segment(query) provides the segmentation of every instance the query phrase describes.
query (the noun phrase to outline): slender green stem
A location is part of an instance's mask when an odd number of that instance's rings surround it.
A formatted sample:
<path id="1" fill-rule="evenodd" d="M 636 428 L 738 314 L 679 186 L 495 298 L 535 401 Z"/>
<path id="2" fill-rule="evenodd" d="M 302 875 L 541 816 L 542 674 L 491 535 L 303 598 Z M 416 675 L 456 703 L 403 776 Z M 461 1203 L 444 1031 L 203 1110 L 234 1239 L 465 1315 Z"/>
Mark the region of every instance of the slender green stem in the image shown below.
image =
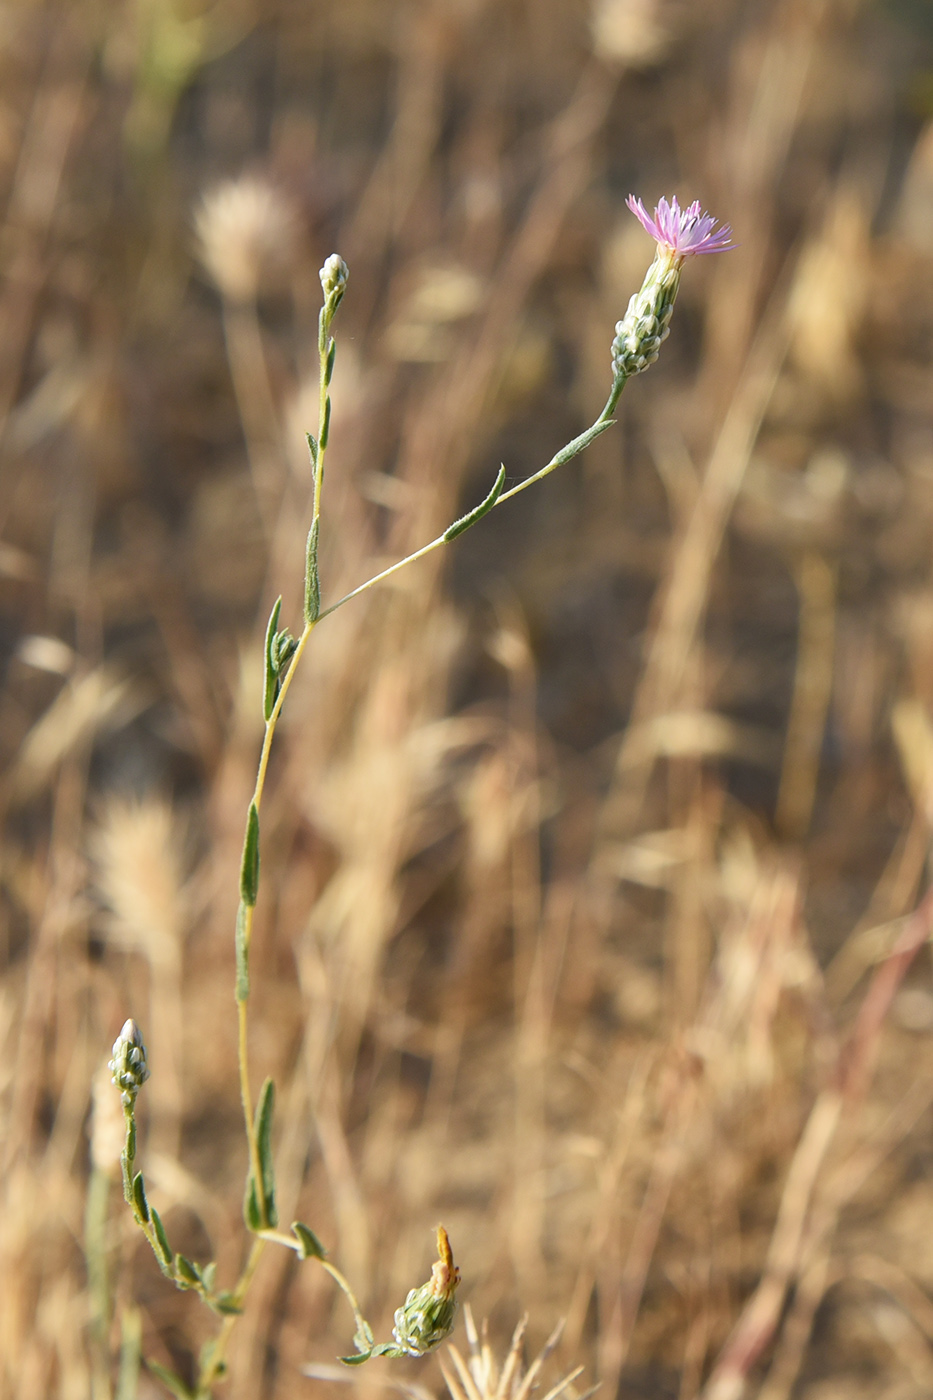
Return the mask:
<path id="1" fill-rule="evenodd" d="M 612 415 L 626 382 L 626 376 L 618 376 L 614 382 L 607 402 L 599 416 L 587 430 L 562 448 L 543 468 L 501 494 L 493 505 L 493 509 L 516 496 L 544 478 L 579 454 L 613 424 Z M 322 620 L 356 597 L 449 542 L 446 531 L 415 552 L 391 565 L 352 590 L 322 612 L 318 620 Z"/>
<path id="2" fill-rule="evenodd" d="M 210 1400 L 214 1383 L 222 1377 L 226 1367 L 226 1354 L 231 1334 L 237 1319 L 237 1314 L 231 1314 L 224 1318 L 209 1354 L 204 1362 L 198 1379 L 197 1400 Z M 233 1291 L 233 1302 L 238 1306 L 242 1305 L 264 1249 L 264 1241 L 257 1237 L 254 1241 L 246 1264 Z"/>
<path id="3" fill-rule="evenodd" d="M 257 815 L 261 806 L 276 729 L 289 690 L 308 641 L 318 621 L 332 613 L 358 595 L 441 547 L 450 537 L 447 531 L 418 550 L 367 580 L 317 616 L 306 621 L 279 687 L 278 694 L 265 726 L 252 799 Z M 238 1000 L 238 1059 L 242 1106 L 249 1148 L 250 1168 L 264 1218 L 269 1204 L 264 1200 L 263 1174 L 255 1122 L 249 1074 L 247 1000 Z M 519 494 L 579 454 L 613 423 L 611 416 L 625 383 L 625 377 L 618 377 L 602 413 L 587 430 L 562 448 L 542 469 L 501 494 L 491 508 Z M 328 388 L 328 364 L 330 319 L 324 310 L 321 315 L 319 338 L 320 366 L 320 406 L 312 510 L 312 530 L 319 521 L 329 413 Z M 209 1400 L 214 1385 L 224 1373 L 230 1336 L 236 1320 L 236 1313 L 225 1317 L 198 1379 L 197 1400 Z M 256 1233 L 249 1256 L 231 1296 L 237 1308 L 244 1301 L 266 1242 L 274 1242 L 301 1253 L 299 1241 L 271 1228 Z M 319 1261 L 341 1289 L 353 1310 L 359 1337 L 369 1330 L 355 1295 L 342 1271 L 323 1258 Z M 244 952 L 248 960 L 253 924 L 253 906 L 244 904 L 242 911 L 242 933 Z M 131 1199 L 132 1156 L 125 1171 L 125 1189 Z M 151 1245 L 154 1231 L 143 1221 L 139 1221 Z"/>
<path id="4" fill-rule="evenodd" d="M 248 1000 L 237 1001 L 238 1023 L 238 1063 L 241 1099 L 252 1176 L 262 1218 L 269 1219 L 250 1082 L 248 1043 Z M 312 531 L 319 522 L 329 415 L 328 374 L 330 316 L 325 305 L 321 313 L 319 327 L 320 388 L 318 434 L 314 465 L 314 484 L 312 510 Z M 278 721 L 296 670 L 317 620 L 313 618 L 306 623 L 280 685 L 279 691 L 265 727 L 251 804 L 258 816 L 261 807 L 272 746 Z M 199 1389 L 209 1395 L 211 1382 L 221 1373 L 215 1367 L 222 1364 L 223 1353 L 235 1316 L 224 1319 L 212 1356 L 210 1376 L 202 1377 Z M 262 1250 L 262 1240 L 257 1238 L 234 1293 L 237 1298 L 245 1295 Z M 248 962 L 253 927 L 254 905 L 244 904 L 242 908 L 242 934 L 244 959 Z"/>
<path id="5" fill-rule="evenodd" d="M 325 304 L 320 313 L 319 322 L 319 404 L 317 457 L 314 484 L 312 516 L 312 525 L 319 519 L 323 479 L 324 460 L 328 443 L 324 428 L 329 416 L 327 367 L 328 345 L 330 322 Z"/>

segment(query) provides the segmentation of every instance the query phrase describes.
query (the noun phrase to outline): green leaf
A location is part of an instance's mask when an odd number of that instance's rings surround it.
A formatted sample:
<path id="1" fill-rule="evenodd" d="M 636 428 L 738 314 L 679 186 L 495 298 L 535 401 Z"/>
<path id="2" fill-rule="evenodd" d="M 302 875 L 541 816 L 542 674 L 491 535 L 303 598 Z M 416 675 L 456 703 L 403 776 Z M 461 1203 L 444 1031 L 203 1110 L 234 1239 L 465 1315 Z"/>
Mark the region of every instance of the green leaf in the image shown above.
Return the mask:
<path id="1" fill-rule="evenodd" d="M 169 1390 L 176 1400 L 196 1400 L 195 1392 L 190 1389 L 175 1373 L 153 1361 L 147 1359 L 146 1366 Z"/>
<path id="2" fill-rule="evenodd" d="M 235 999 L 239 1003 L 247 1001 L 250 993 L 250 986 L 248 962 L 247 929 L 247 912 L 245 904 L 241 901 L 238 907 L 235 932 L 236 968 Z"/>
<path id="3" fill-rule="evenodd" d="M 155 1235 L 158 1254 L 167 1268 L 171 1267 L 173 1260 L 173 1253 L 168 1241 L 164 1226 L 158 1213 L 154 1208 L 150 1208 L 152 1223 Z"/>
<path id="4" fill-rule="evenodd" d="M 333 375 L 336 350 L 336 341 L 332 338 L 329 343 L 325 367 L 325 373 L 324 380 L 325 386 L 329 386 Z"/>
<path id="5" fill-rule="evenodd" d="M 133 1203 L 140 1219 L 146 1223 L 150 1223 L 150 1208 L 148 1202 L 142 1173 L 138 1172 L 133 1179 L 132 1186 Z"/>
<path id="6" fill-rule="evenodd" d="M 384 1343 L 377 1346 L 373 1347 L 370 1353 L 370 1358 L 375 1358 L 383 1356 L 391 1358 L 400 1358 L 409 1356 L 411 1354 L 403 1348 L 393 1343 Z"/>
<path id="7" fill-rule="evenodd" d="M 278 668 L 276 663 L 275 648 L 278 622 L 282 604 L 281 594 L 273 606 L 267 626 L 265 641 L 265 678 L 263 708 L 264 719 L 268 722 L 273 710 L 278 689 Z"/>
<path id="8" fill-rule="evenodd" d="M 305 583 L 304 610 L 305 621 L 309 624 L 316 621 L 320 612 L 320 587 L 318 562 L 319 517 L 312 522 L 307 541 Z"/>
<path id="9" fill-rule="evenodd" d="M 505 483 L 506 474 L 504 465 L 500 465 L 500 469 L 493 487 L 485 499 L 475 508 L 449 526 L 443 537 L 446 542 L 450 542 L 470 528 L 493 509 L 501 494 Z"/>
<path id="10" fill-rule="evenodd" d="M 349 1366 L 358 1366 L 363 1364 L 369 1360 L 372 1354 L 370 1350 L 348 1356 L 343 1356 L 339 1358 L 342 1364 Z"/>
<path id="11" fill-rule="evenodd" d="M 278 1221 L 275 1199 L 275 1179 L 271 1143 L 271 1136 L 275 1097 L 275 1087 L 271 1078 L 267 1078 L 263 1084 L 255 1116 L 255 1129 L 262 1176 L 262 1190 L 265 1206 L 263 1226 L 275 1229 Z"/>
<path id="12" fill-rule="evenodd" d="M 219 1314 L 223 1316 L 233 1316 L 242 1314 L 242 1308 L 237 1301 L 234 1293 L 229 1291 L 223 1291 L 209 1300 L 211 1307 Z"/>
<path id="13" fill-rule="evenodd" d="M 313 1258 L 326 1259 L 327 1255 L 326 1250 L 314 1231 L 299 1221 L 292 1221 L 291 1230 L 301 1247 L 299 1255 L 301 1259 Z"/>
<path id="14" fill-rule="evenodd" d="M 305 436 L 308 446 L 313 470 L 316 474 L 318 459 L 318 445 L 317 441 L 309 431 Z"/>
<path id="15" fill-rule="evenodd" d="M 125 1144 L 121 1158 L 127 1173 L 131 1170 L 136 1155 L 137 1137 L 136 1123 L 133 1109 L 131 1107 L 129 1119 L 125 1119 L 126 1127 L 126 1133 Z"/>
<path id="16" fill-rule="evenodd" d="M 255 1180 L 251 1172 L 247 1178 L 247 1182 L 244 1203 L 244 1217 L 246 1225 L 251 1232 L 256 1233 L 265 1228 L 259 1203 Z"/>
<path id="17" fill-rule="evenodd" d="M 320 446 L 322 450 L 326 448 L 329 440 L 329 431 L 331 416 L 331 401 L 328 395 L 325 401 L 323 420 L 320 429 Z"/>
<path id="18" fill-rule="evenodd" d="M 197 1267 L 183 1255 L 179 1253 L 175 1258 L 175 1265 L 178 1283 L 191 1287 L 197 1287 L 202 1283 L 201 1274 Z"/>
<path id="19" fill-rule="evenodd" d="M 207 1292 L 212 1293 L 215 1285 L 217 1264 L 213 1261 L 203 1267 L 197 1266 L 203 1285 Z"/>
<path id="20" fill-rule="evenodd" d="M 240 892 L 243 903 L 249 907 L 255 906 L 258 897 L 260 862 L 259 847 L 259 817 L 256 805 L 253 800 L 249 807 L 241 864 L 240 881 Z"/>

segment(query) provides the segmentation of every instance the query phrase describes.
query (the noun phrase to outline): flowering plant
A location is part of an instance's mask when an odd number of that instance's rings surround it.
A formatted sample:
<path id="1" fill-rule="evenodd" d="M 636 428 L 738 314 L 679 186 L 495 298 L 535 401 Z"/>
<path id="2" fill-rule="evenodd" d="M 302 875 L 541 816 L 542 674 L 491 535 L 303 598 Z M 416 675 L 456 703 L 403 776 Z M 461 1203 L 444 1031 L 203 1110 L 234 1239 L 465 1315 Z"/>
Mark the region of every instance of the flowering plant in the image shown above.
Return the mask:
<path id="1" fill-rule="evenodd" d="M 149 1204 L 142 1173 L 135 1170 L 137 1095 L 150 1074 L 142 1035 L 134 1020 L 127 1020 L 114 1046 L 110 1070 L 121 1097 L 126 1130 L 122 1159 L 124 1195 L 166 1278 L 181 1289 L 197 1292 L 221 1320 L 217 1337 L 204 1349 L 194 1388 L 164 1367 L 149 1365 L 179 1400 L 208 1400 L 225 1371 L 228 1340 L 267 1242 L 293 1249 L 300 1259 L 316 1258 L 346 1296 L 356 1319 L 355 1353 L 341 1359 L 352 1366 L 376 1357 L 422 1356 L 438 1345 L 452 1330 L 459 1276 L 444 1227 L 437 1229 L 438 1258 L 428 1282 L 412 1290 L 395 1314 L 394 1341 L 378 1344 L 350 1286 L 311 1227 L 294 1220 L 289 1235 L 279 1229 L 272 1143 L 275 1096 L 273 1082 L 267 1079 L 254 1102 L 249 1063 L 247 1010 L 250 994 L 250 952 L 254 913 L 260 890 L 260 814 L 272 742 L 287 694 L 312 632 L 327 617 L 362 592 L 461 535 L 491 511 L 577 456 L 614 423 L 612 415 L 627 380 L 653 363 L 666 336 L 685 258 L 731 248 L 731 233 L 693 203 L 683 212 L 676 201 L 661 200 L 651 220 L 640 201 L 629 197 L 628 206 L 657 243 L 657 252 L 640 291 L 634 295 L 612 343 L 612 383 L 607 403 L 593 424 L 556 453 L 543 468 L 506 489 L 504 465 L 485 499 L 416 552 L 380 572 L 326 608 L 322 608 L 318 558 L 323 482 L 331 419 L 330 386 L 335 369 L 336 345 L 331 326 L 348 284 L 348 267 L 336 253 L 327 258 L 320 273 L 324 301 L 319 316 L 319 415 L 316 435 L 307 434 L 310 457 L 311 517 L 306 549 L 303 617 L 296 635 L 279 625 L 282 599 L 276 600 L 267 625 L 262 709 L 265 728 L 254 790 L 247 811 L 239 880 L 239 902 L 235 931 L 240 1090 L 248 1156 L 243 1218 L 253 1241 L 238 1279 L 229 1289 L 217 1288 L 215 1264 L 200 1264 L 173 1250 L 159 1213 Z M 240 298 L 241 282 L 220 284 L 226 298 Z"/>

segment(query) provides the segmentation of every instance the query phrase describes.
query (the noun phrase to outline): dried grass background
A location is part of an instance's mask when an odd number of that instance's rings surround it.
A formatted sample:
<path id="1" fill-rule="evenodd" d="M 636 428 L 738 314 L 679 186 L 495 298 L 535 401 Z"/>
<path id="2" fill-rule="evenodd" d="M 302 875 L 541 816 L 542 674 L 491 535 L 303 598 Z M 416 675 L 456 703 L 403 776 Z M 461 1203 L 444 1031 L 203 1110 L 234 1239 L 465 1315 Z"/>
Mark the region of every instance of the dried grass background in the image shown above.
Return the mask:
<path id="1" fill-rule="evenodd" d="M 178 1248 L 236 1271 L 245 1155 L 236 1089 L 232 935 L 240 841 L 260 737 L 260 635 L 276 593 L 296 619 L 310 480 L 302 431 L 314 427 L 317 267 L 336 248 L 352 269 L 342 311 L 322 547 L 325 602 L 428 538 L 487 491 L 501 459 L 515 481 L 593 419 L 607 395 L 611 333 L 652 254 L 623 197 L 694 196 L 737 231 L 739 251 L 689 266 L 662 361 L 624 393 L 617 426 L 568 469 L 316 631 L 280 728 L 267 802 L 251 1003 L 254 1073 L 278 1079 L 281 1212 L 311 1221 L 359 1289 L 383 1337 L 406 1290 L 427 1276 L 433 1224 L 444 1220 L 464 1275 L 462 1292 L 502 1353 L 523 1309 L 533 1350 L 567 1317 L 556 1361 L 607 1396 L 911 1400 L 933 1390 L 933 1016 L 927 871 L 933 798 L 933 9 L 923 0 L 259 0 L 21 0 L 0 10 L 0 612 L 5 662 L 0 708 L 5 836 L 0 852 L 0 1394 L 19 1399 L 100 1397 L 82 1243 L 91 1149 L 108 1158 L 106 1087 L 91 1122 L 91 1085 L 126 1014 L 138 1017 L 151 1051 L 140 1159 Z M 347 1349 L 352 1322 L 324 1274 L 283 1251 L 266 1253 L 231 1357 L 230 1400 L 347 1392 L 300 1372 Z M 185 1370 L 212 1327 L 207 1310 L 165 1284 L 112 1189 L 110 1235 L 118 1307 L 140 1305 L 146 1354 Z M 376 1364 L 347 1382 L 369 1397 L 402 1378 L 440 1394 L 435 1359 L 417 1366 Z"/>

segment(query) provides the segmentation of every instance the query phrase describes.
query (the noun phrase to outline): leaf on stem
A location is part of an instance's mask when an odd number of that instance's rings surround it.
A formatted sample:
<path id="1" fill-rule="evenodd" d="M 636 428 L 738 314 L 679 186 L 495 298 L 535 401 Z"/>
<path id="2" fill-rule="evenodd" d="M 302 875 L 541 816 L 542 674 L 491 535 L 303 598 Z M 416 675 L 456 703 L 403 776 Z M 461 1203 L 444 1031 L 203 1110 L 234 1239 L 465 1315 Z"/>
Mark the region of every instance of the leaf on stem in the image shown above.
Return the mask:
<path id="1" fill-rule="evenodd" d="M 231 1291 L 225 1290 L 217 1294 L 212 1295 L 207 1300 L 212 1309 L 221 1316 L 236 1316 L 241 1314 L 243 1310 L 235 1294 Z"/>
<path id="2" fill-rule="evenodd" d="M 195 1392 L 190 1389 L 180 1377 L 170 1370 L 151 1360 L 146 1360 L 146 1366 L 169 1390 L 176 1400 L 196 1400 Z"/>
<path id="3" fill-rule="evenodd" d="M 450 525 L 444 533 L 443 538 L 445 542 L 450 542 L 470 528 L 492 510 L 501 495 L 505 482 L 506 474 L 504 465 L 500 465 L 500 469 L 493 487 L 485 499 L 471 511 Z"/>
<path id="4" fill-rule="evenodd" d="M 320 613 L 320 587 L 318 565 L 319 516 L 313 520 L 308 536 L 306 558 L 304 615 L 307 625 L 316 622 Z"/>
<path id="5" fill-rule="evenodd" d="M 150 1206 L 151 1219 L 154 1231 L 157 1256 L 167 1269 L 171 1268 L 174 1256 L 168 1241 L 165 1229 L 158 1212 Z"/>
<path id="6" fill-rule="evenodd" d="M 275 645 L 279 617 L 282 604 L 281 594 L 274 604 L 267 627 L 265 641 L 265 676 L 263 710 L 264 718 L 267 723 L 273 711 L 278 689 L 278 669 Z"/>
<path id="7" fill-rule="evenodd" d="M 201 1284 L 200 1274 L 196 1266 L 183 1255 L 179 1253 L 175 1258 L 176 1276 L 176 1281 L 181 1287 L 196 1288 Z"/>
<path id="8" fill-rule="evenodd" d="M 248 1000 L 250 991 L 248 960 L 247 921 L 247 909 L 245 904 L 241 901 L 238 906 L 235 931 L 236 971 L 235 998 L 238 1003 L 242 1003 Z"/>
<path id="9" fill-rule="evenodd" d="M 263 1085 L 255 1115 L 255 1128 L 262 1180 L 262 1191 L 264 1207 L 264 1226 L 274 1229 L 278 1221 L 275 1200 L 275 1179 L 271 1143 L 271 1135 L 275 1098 L 275 1089 L 273 1079 L 267 1078 Z"/>
<path id="10" fill-rule="evenodd" d="M 138 1172 L 132 1180 L 132 1191 L 133 1203 L 138 1219 L 147 1224 L 150 1222 L 151 1216 L 142 1173 Z"/>
<path id="11" fill-rule="evenodd" d="M 336 342 L 332 337 L 328 347 L 325 367 L 324 380 L 325 386 L 329 386 L 333 375 L 336 350 Z"/>
<path id="12" fill-rule="evenodd" d="M 241 864 L 240 879 L 240 893 L 243 903 L 249 907 L 255 906 L 258 895 L 260 864 L 259 847 L 259 814 L 254 800 L 249 807 Z"/>
<path id="13" fill-rule="evenodd" d="M 299 1221 L 292 1221 L 291 1230 L 300 1245 L 299 1258 L 304 1259 L 310 1258 L 325 1259 L 327 1255 L 327 1251 L 313 1230 Z"/>
<path id="14" fill-rule="evenodd" d="M 316 474 L 318 459 L 318 443 L 312 433 L 308 432 L 305 435 L 308 446 L 313 470 Z"/>

